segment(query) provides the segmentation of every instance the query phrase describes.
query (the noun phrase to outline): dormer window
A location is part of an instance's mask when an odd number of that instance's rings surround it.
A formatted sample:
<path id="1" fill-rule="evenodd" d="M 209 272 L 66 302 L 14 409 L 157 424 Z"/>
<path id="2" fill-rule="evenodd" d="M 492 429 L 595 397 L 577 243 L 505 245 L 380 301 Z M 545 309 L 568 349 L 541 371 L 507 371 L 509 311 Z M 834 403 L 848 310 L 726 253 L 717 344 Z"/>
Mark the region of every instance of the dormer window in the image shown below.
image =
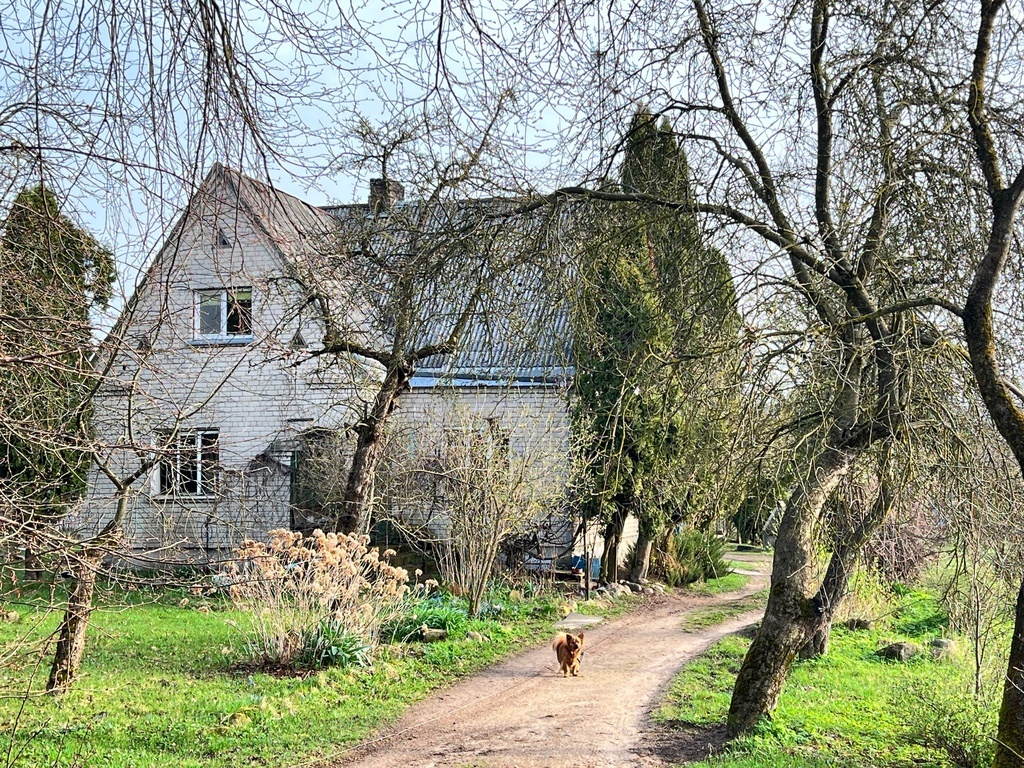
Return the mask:
<path id="1" fill-rule="evenodd" d="M 230 342 L 252 340 L 252 288 L 229 288 L 200 290 L 195 292 L 195 336 L 197 340 Z"/>
<path id="2" fill-rule="evenodd" d="M 232 242 L 225 232 L 223 228 L 218 228 L 216 235 L 216 247 L 219 249 L 230 249 L 232 246 Z"/>

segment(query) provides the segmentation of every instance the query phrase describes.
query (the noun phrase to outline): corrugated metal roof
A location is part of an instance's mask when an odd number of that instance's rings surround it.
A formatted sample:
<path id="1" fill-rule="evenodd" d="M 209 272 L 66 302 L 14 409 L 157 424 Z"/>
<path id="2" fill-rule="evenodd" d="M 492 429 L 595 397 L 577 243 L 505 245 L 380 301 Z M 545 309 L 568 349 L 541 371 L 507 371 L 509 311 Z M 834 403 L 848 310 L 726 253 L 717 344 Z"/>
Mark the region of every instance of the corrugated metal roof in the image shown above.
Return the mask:
<path id="1" fill-rule="evenodd" d="M 416 382 L 422 384 L 442 380 L 487 383 L 558 382 L 571 366 L 568 311 L 558 294 L 551 271 L 550 249 L 539 216 L 505 219 L 500 215 L 521 201 L 499 198 L 432 202 L 404 201 L 375 214 L 367 203 L 319 208 L 261 182 L 220 166 L 225 178 L 297 275 L 326 289 L 346 303 L 347 331 L 385 346 L 395 342 L 398 319 L 410 321 L 403 352 L 446 340 L 482 280 L 487 283 L 455 354 L 430 356 L 419 363 Z"/>
<path id="2" fill-rule="evenodd" d="M 572 363 L 567 306 L 557 294 L 557 279 L 552 273 L 551 251 L 540 218 L 508 220 L 500 217 L 518 201 L 492 198 L 435 203 L 428 208 L 421 202 L 398 203 L 386 217 L 372 216 L 367 205 L 332 208 L 348 236 L 362 243 L 351 252 L 356 263 L 373 251 L 372 266 L 391 265 L 397 272 L 425 252 L 424 265 L 435 267 L 414 289 L 414 324 L 407 350 L 446 341 L 482 278 L 488 281 L 455 355 L 434 355 L 419 362 L 416 384 L 453 379 L 483 383 L 560 381 Z M 378 283 L 383 290 L 389 280 Z"/>
<path id="3" fill-rule="evenodd" d="M 255 180 L 223 166 L 217 165 L 225 180 L 236 191 L 239 200 L 254 216 L 272 242 L 290 259 L 300 258 L 311 250 L 323 250 L 336 238 L 339 230 L 338 219 L 326 211 L 262 182 Z"/>

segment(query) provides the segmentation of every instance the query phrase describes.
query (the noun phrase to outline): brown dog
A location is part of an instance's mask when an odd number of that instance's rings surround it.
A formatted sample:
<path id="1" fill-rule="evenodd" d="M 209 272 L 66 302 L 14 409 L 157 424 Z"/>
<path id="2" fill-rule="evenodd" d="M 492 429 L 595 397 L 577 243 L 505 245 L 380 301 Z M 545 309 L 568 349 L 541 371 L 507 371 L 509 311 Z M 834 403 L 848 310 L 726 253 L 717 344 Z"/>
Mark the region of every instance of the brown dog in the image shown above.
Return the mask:
<path id="1" fill-rule="evenodd" d="M 574 676 L 578 676 L 580 659 L 582 652 L 584 635 L 582 631 L 577 637 L 568 633 L 555 639 L 552 645 L 564 677 L 570 673 Z"/>

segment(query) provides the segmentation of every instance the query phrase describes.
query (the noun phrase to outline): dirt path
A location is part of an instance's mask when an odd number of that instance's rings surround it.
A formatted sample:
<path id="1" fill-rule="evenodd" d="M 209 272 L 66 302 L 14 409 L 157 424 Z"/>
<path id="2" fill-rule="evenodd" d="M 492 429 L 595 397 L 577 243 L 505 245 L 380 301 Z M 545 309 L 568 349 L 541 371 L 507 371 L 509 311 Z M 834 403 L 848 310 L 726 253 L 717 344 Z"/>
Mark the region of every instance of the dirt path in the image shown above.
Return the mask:
<path id="1" fill-rule="evenodd" d="M 388 732 L 330 764 L 336 768 L 378 768 L 452 766 L 467 768 L 572 766 L 576 768 L 619 768 L 663 765 L 657 757 L 635 754 L 644 723 L 661 690 L 669 683 L 682 664 L 725 635 L 755 623 L 761 611 L 749 612 L 702 631 L 686 633 L 680 627 L 687 610 L 726 603 L 758 591 L 765 581 L 754 577 L 744 590 L 711 598 L 665 596 L 653 598 L 632 615 L 586 631 L 585 653 L 579 678 L 562 679 L 549 646 L 533 649 L 470 677 L 411 708 Z"/>

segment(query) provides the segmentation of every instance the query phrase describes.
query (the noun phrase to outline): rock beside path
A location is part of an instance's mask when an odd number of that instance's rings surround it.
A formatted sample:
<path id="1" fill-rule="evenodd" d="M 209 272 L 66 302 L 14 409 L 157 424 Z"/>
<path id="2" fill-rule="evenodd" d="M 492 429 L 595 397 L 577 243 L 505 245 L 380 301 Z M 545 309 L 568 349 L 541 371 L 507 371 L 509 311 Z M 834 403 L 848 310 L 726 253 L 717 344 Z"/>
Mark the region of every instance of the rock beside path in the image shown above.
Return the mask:
<path id="1" fill-rule="evenodd" d="M 905 662 L 919 654 L 921 650 L 919 646 L 911 642 L 901 641 L 886 646 L 876 651 L 876 655 L 882 658 L 901 662 Z"/>

